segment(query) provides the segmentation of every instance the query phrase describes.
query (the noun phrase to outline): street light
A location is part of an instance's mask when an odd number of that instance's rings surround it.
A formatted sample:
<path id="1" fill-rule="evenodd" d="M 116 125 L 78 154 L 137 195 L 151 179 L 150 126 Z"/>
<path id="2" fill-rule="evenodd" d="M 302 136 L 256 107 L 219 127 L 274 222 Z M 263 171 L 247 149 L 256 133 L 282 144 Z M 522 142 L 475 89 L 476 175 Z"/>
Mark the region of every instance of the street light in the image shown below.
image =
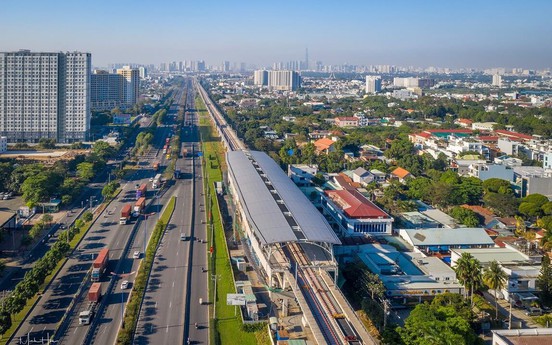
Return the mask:
<path id="1" fill-rule="evenodd" d="M 221 276 L 216 274 L 212 274 L 211 277 L 211 278 L 214 282 L 214 292 L 213 305 L 214 307 L 213 316 L 215 320 L 217 318 L 216 313 L 217 292 L 217 284 L 218 278 L 219 280 Z"/>
<path id="2" fill-rule="evenodd" d="M 124 293 L 122 287 L 121 289 L 121 328 L 125 329 L 124 328 Z M 125 278 L 135 273 L 135 271 L 126 274 L 123 272 L 122 274 L 118 274 L 114 272 L 110 272 L 111 276 L 114 278 Z"/>

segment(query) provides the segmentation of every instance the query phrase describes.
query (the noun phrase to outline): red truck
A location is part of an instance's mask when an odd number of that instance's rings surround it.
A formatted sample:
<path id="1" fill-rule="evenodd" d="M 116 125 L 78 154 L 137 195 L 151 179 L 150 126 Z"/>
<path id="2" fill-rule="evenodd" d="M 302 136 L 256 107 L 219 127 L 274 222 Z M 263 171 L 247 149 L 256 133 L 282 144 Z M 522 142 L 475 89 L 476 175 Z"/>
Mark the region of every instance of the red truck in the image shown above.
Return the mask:
<path id="1" fill-rule="evenodd" d="M 136 200 L 137 200 L 142 197 L 144 197 L 146 196 L 147 188 L 147 184 L 145 183 L 141 185 L 140 186 L 136 191 Z"/>
<path id="2" fill-rule="evenodd" d="M 96 309 L 97 305 L 101 298 L 102 294 L 101 287 L 101 283 L 93 283 L 90 288 L 88 294 L 88 305 L 86 309 L 79 314 L 79 324 L 83 324 L 86 325 L 90 324 L 92 318 Z"/>
<path id="3" fill-rule="evenodd" d="M 107 263 L 109 259 L 109 249 L 105 248 L 101 250 L 96 258 L 93 263 L 91 278 L 92 281 L 95 282 L 99 281 L 101 275 L 105 270 Z"/>
<path id="4" fill-rule="evenodd" d="M 127 204 L 125 205 L 124 205 L 121 211 L 121 216 L 119 222 L 119 224 L 127 224 L 127 223 L 129 220 L 131 215 L 131 211 L 132 207 L 131 204 Z"/>
<path id="5" fill-rule="evenodd" d="M 138 217 L 141 214 L 145 207 L 146 202 L 146 198 L 144 197 L 140 197 L 136 202 L 133 209 L 133 215 L 134 217 Z"/>

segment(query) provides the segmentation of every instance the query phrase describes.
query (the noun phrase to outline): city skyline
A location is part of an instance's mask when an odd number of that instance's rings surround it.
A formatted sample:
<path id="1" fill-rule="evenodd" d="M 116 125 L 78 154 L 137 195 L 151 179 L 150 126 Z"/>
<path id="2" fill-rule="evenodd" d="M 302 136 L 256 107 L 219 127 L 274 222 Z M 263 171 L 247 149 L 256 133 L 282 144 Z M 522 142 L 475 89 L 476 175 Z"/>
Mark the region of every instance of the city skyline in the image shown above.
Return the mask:
<path id="1" fill-rule="evenodd" d="M 546 15 L 552 8 L 552 3 L 534 0 L 525 3 L 526 11 L 520 11 L 513 1 L 487 1 L 481 4 L 475 1 L 456 3 L 396 1 L 392 3 L 352 1 L 346 4 L 326 1 L 278 2 L 247 4 L 213 1 L 206 3 L 163 0 L 154 4 L 146 1 L 77 3 L 66 4 L 62 1 L 50 1 L 46 3 L 31 0 L 24 3 L 10 2 L 4 4 L 0 20 L 0 30 L 8 34 L 0 36 L 0 45 L 3 51 L 26 49 L 34 51 L 86 51 L 92 53 L 94 66 L 104 66 L 112 62 L 130 61 L 144 64 L 183 60 L 205 60 L 210 64 L 217 65 L 229 61 L 268 66 L 274 62 L 305 59 L 305 48 L 309 49 L 310 60 L 333 64 L 347 63 L 360 65 L 383 64 L 424 67 L 431 66 L 458 68 L 520 67 L 539 69 L 551 67 L 552 46 L 544 44 L 552 32 L 552 27 L 546 25 Z"/>

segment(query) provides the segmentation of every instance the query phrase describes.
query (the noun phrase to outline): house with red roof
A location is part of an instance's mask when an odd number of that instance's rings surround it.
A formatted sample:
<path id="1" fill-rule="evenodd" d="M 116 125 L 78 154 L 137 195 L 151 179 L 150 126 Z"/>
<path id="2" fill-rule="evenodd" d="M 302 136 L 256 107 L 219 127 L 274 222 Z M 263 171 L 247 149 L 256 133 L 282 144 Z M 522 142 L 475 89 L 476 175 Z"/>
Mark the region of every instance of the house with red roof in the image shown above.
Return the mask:
<path id="1" fill-rule="evenodd" d="M 511 131 L 503 130 L 495 130 L 494 132 L 500 136 L 501 137 L 506 137 L 515 140 L 528 141 L 534 138 L 533 137 L 533 136 L 520 133 Z"/>
<path id="2" fill-rule="evenodd" d="M 326 190 L 321 196 L 321 202 L 323 213 L 329 220 L 335 230 L 343 237 L 374 235 L 383 235 L 392 233 L 392 228 L 393 218 L 356 190 L 352 189 L 344 189 L 342 190 Z"/>

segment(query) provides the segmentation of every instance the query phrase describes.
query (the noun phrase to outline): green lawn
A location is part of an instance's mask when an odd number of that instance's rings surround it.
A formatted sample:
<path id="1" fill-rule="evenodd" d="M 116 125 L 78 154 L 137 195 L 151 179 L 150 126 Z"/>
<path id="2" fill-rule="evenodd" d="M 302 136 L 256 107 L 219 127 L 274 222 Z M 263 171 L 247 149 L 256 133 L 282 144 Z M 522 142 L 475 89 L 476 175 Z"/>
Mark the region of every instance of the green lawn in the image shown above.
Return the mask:
<path id="1" fill-rule="evenodd" d="M 196 108 L 200 117 L 200 130 L 202 139 L 204 158 L 204 187 L 207 192 L 207 215 L 211 214 L 214 231 L 214 240 L 211 236 L 211 232 L 209 227 L 209 242 L 214 243 L 214 255 L 210 258 L 209 267 L 219 278 L 217 282 L 216 317 L 214 331 L 212 327 L 211 343 L 224 345 L 229 344 L 251 345 L 258 344 L 271 344 L 266 334 L 266 329 L 255 333 L 243 331 L 240 317 L 235 315 L 234 307 L 226 305 L 226 294 L 236 292 L 233 284 L 232 269 L 226 245 L 226 241 L 221 220 L 215 192 L 212 184 L 216 181 L 222 181 L 222 170 L 226 168 L 224 149 L 212 126 L 203 103 L 199 97 L 196 100 Z M 210 280 L 210 297 L 214 292 L 214 283 Z"/>

